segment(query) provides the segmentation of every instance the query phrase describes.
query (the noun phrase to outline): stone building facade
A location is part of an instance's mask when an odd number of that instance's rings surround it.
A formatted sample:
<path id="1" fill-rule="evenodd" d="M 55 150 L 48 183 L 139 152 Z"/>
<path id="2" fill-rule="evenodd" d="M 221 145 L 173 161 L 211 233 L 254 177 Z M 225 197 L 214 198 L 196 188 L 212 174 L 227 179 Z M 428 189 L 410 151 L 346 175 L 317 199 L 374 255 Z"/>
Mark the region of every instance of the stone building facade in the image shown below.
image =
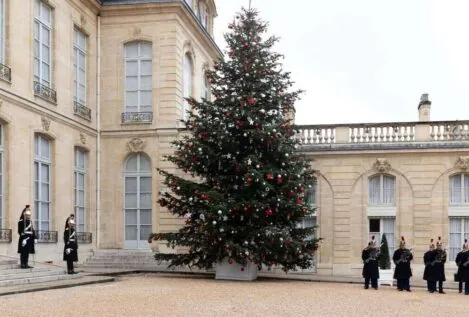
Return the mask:
<path id="1" fill-rule="evenodd" d="M 161 161 L 164 154 L 170 151 L 169 142 L 178 136 L 184 109 L 183 97 L 210 97 L 204 70 L 223 55 L 213 40 L 213 20 L 217 14 L 214 0 L 0 0 L 0 164 L 0 255 L 16 256 L 17 222 L 24 204 L 31 204 L 36 229 L 39 235 L 36 260 L 60 262 L 63 249 L 62 237 L 66 216 L 75 212 L 79 236 L 81 261 L 98 248 L 150 249 L 146 239 L 151 231 L 173 230 L 180 224 L 156 206 L 159 178 L 155 168 L 166 166 Z"/>
<path id="2" fill-rule="evenodd" d="M 456 121 L 442 122 L 430 121 L 431 103 L 425 93 L 418 107 L 420 121 L 412 122 L 302 126 L 298 137 L 302 140 L 302 151 L 313 159 L 318 178 L 316 188 L 311 193 L 310 201 L 317 206 L 316 216 L 306 222 L 310 225 L 318 225 L 318 236 L 323 238 L 318 256 L 316 270 L 318 274 L 360 276 L 362 267 L 361 252 L 373 234 L 380 240 L 384 232 L 388 240 L 391 254 L 398 245 L 400 237 L 404 236 L 408 247 L 414 249 L 414 275 L 420 278 L 423 271 L 423 254 L 427 250 L 431 238 L 437 239 L 440 235 L 448 252 L 448 269 L 451 273 L 455 268 L 454 260 L 465 239 L 469 239 L 469 121 Z"/>

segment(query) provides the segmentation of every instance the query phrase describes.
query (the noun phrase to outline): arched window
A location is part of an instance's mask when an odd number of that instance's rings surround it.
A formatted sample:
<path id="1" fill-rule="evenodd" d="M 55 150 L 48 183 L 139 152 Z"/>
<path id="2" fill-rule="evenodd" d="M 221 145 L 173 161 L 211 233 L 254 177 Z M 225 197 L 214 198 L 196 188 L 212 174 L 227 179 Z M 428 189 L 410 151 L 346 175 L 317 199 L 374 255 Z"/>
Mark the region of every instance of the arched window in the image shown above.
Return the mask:
<path id="1" fill-rule="evenodd" d="M 34 143 L 35 148 L 34 155 L 34 190 L 35 216 L 34 218 L 36 230 L 45 231 L 49 231 L 51 226 L 50 221 L 50 210 L 52 198 L 51 195 L 51 178 L 52 156 L 51 154 L 52 150 L 52 142 L 44 136 L 36 133 Z"/>
<path id="2" fill-rule="evenodd" d="M 208 101 L 210 101 L 211 100 L 210 85 L 209 81 L 206 75 L 204 74 L 202 78 L 202 98 L 204 98 Z"/>
<path id="3" fill-rule="evenodd" d="M 144 153 L 138 153 L 130 156 L 125 163 L 124 171 L 125 195 L 124 199 L 125 225 L 125 248 L 134 249 L 148 248 L 148 238 L 152 230 L 152 187 L 151 164 L 150 159 Z"/>
<path id="4" fill-rule="evenodd" d="M 4 125 L 0 124 L 0 229 L 4 228 L 3 227 L 3 221 L 4 213 L 3 215 L 4 207 L 4 186 L 5 182 L 4 177 L 4 157 L 5 153 L 4 144 L 4 131 L 3 126 Z"/>
<path id="5" fill-rule="evenodd" d="M 469 204 L 469 174 L 457 174 L 450 177 L 450 204 L 457 205 L 465 204 Z"/>
<path id="6" fill-rule="evenodd" d="M 192 72 L 193 68 L 192 59 L 189 53 L 184 54 L 183 73 L 183 88 L 184 98 L 192 97 Z M 190 110 L 188 100 L 184 99 L 183 106 L 183 119 L 187 119 L 188 115 L 187 111 Z"/>
<path id="7" fill-rule="evenodd" d="M 374 176 L 369 179 L 369 205 L 382 205 L 389 206 L 395 204 L 395 177 L 390 175 L 380 174 Z"/>
<path id="8" fill-rule="evenodd" d="M 152 112 L 152 44 L 148 42 L 140 41 L 128 43 L 125 46 L 125 112 L 129 113 Z"/>

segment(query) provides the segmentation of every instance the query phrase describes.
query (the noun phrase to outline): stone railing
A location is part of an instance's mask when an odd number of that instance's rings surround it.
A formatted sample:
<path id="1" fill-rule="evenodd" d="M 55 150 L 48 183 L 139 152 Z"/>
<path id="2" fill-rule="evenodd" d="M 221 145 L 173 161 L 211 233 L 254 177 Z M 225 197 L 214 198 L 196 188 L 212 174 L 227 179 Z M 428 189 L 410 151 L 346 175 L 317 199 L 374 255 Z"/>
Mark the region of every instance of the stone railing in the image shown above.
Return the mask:
<path id="1" fill-rule="evenodd" d="M 3 81 L 11 82 L 11 69 L 7 66 L 3 64 L 0 63 L 0 79 L 5 80 Z"/>
<path id="2" fill-rule="evenodd" d="M 39 243 L 57 243 L 58 241 L 58 232 L 56 231 L 46 231 L 40 230 L 35 232 Z"/>
<path id="3" fill-rule="evenodd" d="M 38 82 L 34 81 L 34 95 L 52 103 L 56 104 L 57 102 L 57 96 L 56 91 Z"/>
<path id="4" fill-rule="evenodd" d="M 124 124 L 131 124 L 152 123 L 153 117 L 153 113 L 151 112 L 125 112 L 121 114 L 121 122 Z"/>
<path id="5" fill-rule="evenodd" d="M 434 122 L 397 122 L 393 123 L 357 124 L 317 125 L 299 125 L 296 137 L 305 146 L 323 146 L 335 144 L 395 144 L 410 143 L 448 141 L 469 141 L 469 121 L 436 121 Z"/>
<path id="6" fill-rule="evenodd" d="M 74 101 L 74 114 L 79 116 L 87 120 L 90 120 L 91 122 L 91 109 L 87 107 L 76 101 Z"/>
<path id="7" fill-rule="evenodd" d="M 0 229 L 0 243 L 8 243 L 12 242 L 12 230 L 10 229 Z"/>
<path id="8" fill-rule="evenodd" d="M 90 232 L 78 232 L 76 233 L 77 237 L 77 242 L 80 243 L 87 244 L 92 243 L 92 233 Z"/>

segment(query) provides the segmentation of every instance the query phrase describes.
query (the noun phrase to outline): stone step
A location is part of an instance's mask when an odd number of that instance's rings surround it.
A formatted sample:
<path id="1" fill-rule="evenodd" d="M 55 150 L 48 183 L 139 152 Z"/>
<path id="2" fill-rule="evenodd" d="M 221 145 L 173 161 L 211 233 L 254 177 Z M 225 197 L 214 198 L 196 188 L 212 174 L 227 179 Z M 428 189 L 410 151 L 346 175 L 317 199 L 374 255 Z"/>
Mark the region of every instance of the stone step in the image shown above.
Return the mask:
<path id="1" fill-rule="evenodd" d="M 143 259 L 128 258 L 120 259 L 122 258 L 116 259 L 93 259 L 95 258 L 85 261 L 85 263 L 119 263 L 123 262 L 130 263 L 155 263 L 158 261 L 157 260 L 153 258 Z"/>
<path id="2" fill-rule="evenodd" d="M 32 276 L 27 278 L 21 279 L 16 279 L 0 280 L 0 287 L 10 286 L 17 285 L 32 284 L 41 283 L 60 280 L 72 279 L 77 278 L 82 278 L 81 274 L 70 275 L 66 274 L 54 274 L 56 275 L 51 275 L 36 277 Z"/>
<path id="3" fill-rule="evenodd" d="M 3 281 L 10 280 L 25 279 L 39 277 L 50 276 L 61 275 L 65 274 L 65 270 L 45 270 L 43 271 L 39 271 L 19 273 L 9 274 L 4 275 L 0 274 L 0 282 Z"/>
<path id="4" fill-rule="evenodd" d="M 9 259 L 3 259 L 1 260 L 0 261 L 0 270 L 7 269 L 15 268 L 15 267 L 19 266 L 19 260 Z"/>
<path id="5" fill-rule="evenodd" d="M 16 267 L 11 269 L 8 269 L 0 270 L 0 275 L 17 274 L 27 273 L 32 272 L 41 272 L 46 271 L 51 269 L 40 267 L 36 267 L 29 269 L 25 269 L 19 268 L 19 266 Z"/>

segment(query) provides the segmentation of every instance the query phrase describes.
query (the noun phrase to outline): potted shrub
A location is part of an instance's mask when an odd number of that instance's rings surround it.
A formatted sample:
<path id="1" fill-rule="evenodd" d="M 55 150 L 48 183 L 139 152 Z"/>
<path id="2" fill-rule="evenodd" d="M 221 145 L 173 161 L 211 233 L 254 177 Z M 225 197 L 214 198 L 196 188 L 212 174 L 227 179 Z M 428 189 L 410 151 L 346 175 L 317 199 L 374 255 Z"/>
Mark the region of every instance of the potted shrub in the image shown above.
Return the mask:
<path id="1" fill-rule="evenodd" d="M 380 250 L 379 267 L 379 271 L 380 279 L 379 277 L 380 284 L 386 284 L 392 286 L 393 280 L 393 276 L 392 272 L 391 265 L 389 250 L 387 239 L 385 234 L 382 235 Z"/>

